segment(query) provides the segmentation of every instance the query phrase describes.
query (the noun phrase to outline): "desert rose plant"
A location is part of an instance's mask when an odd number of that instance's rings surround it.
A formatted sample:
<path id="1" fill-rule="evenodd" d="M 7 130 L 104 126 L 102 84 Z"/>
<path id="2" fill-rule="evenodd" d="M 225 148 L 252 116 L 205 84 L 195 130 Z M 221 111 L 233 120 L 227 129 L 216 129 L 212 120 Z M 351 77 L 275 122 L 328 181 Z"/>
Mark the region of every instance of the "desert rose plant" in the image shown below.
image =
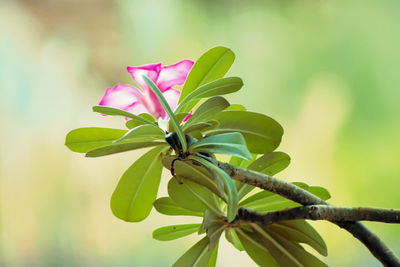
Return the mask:
<path id="1" fill-rule="evenodd" d="M 243 105 L 230 103 L 222 96 L 240 90 L 244 84 L 239 77 L 224 77 L 234 62 L 234 53 L 226 47 L 215 47 L 206 52 L 194 63 L 190 60 L 184 60 L 169 66 L 162 66 L 161 63 L 127 68 L 137 86 L 119 84 L 108 89 L 98 105 L 93 107 L 94 111 L 106 116 L 120 116 L 126 120 L 126 129 L 118 129 L 91 127 L 74 129 L 66 135 L 66 146 L 74 152 L 85 153 L 86 157 L 98 157 L 143 148 L 150 148 L 124 172 L 111 198 L 111 210 L 116 217 L 128 222 L 140 222 L 148 216 L 153 206 L 159 213 L 170 216 L 194 216 L 200 218 L 198 223 L 165 226 L 154 231 L 153 238 L 166 242 L 192 234 L 203 236 L 175 262 L 173 266 L 216 266 L 219 240 L 223 235 L 237 250 L 244 251 L 260 266 L 326 266 L 319 256 L 327 256 L 327 247 L 321 236 L 306 220 L 327 220 L 348 231 L 361 241 L 380 262 L 387 266 L 399 266 L 399 261 L 380 239 L 358 221 L 365 220 L 398 223 L 400 211 L 366 208 L 344 208 L 331 206 L 326 201 L 331 197 L 326 189 L 300 182 L 288 183 L 273 177 L 289 165 L 291 159 L 286 153 L 276 151 L 281 141 L 283 129 L 279 123 L 264 114 L 248 111 Z M 168 185 L 168 196 L 156 198 L 163 168 L 167 169 L 171 176 Z M 315 252 L 309 253 L 301 244 L 308 244 Z M 181 92 L 175 87 L 183 85 Z"/>

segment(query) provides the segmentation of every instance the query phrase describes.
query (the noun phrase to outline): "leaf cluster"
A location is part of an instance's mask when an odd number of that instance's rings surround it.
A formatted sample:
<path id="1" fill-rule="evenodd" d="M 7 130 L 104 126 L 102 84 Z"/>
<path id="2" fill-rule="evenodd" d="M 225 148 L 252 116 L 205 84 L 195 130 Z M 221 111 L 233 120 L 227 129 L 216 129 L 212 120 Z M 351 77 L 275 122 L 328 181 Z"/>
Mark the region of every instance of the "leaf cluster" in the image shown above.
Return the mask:
<path id="1" fill-rule="evenodd" d="M 238 104 L 231 104 L 222 96 L 240 90 L 244 84 L 239 77 L 224 77 L 233 63 L 235 56 L 230 49 L 223 47 L 215 47 L 204 54 L 196 61 L 183 87 L 178 107 L 173 112 L 159 90 L 149 77 L 143 76 L 144 80 L 157 97 L 169 116 L 168 131 L 162 130 L 154 119 L 148 114 L 135 115 L 116 108 L 101 106 L 94 106 L 92 111 L 111 116 L 123 116 L 131 119 L 126 123 L 126 129 L 117 129 L 93 127 L 77 128 L 66 135 L 66 146 L 74 152 L 85 153 L 86 157 L 97 157 L 144 148 L 151 148 L 130 166 L 122 176 L 111 198 L 111 210 L 116 217 L 128 222 L 136 222 L 144 220 L 149 214 L 153 206 L 161 214 L 172 216 L 180 215 L 201 217 L 200 223 L 167 226 L 154 230 L 153 237 L 164 242 L 196 233 L 205 236 L 181 256 L 173 266 L 215 266 L 218 253 L 218 244 L 222 234 L 237 249 L 246 252 L 259 266 L 324 266 L 323 262 L 303 248 L 301 244 L 306 244 L 323 256 L 327 255 L 326 244 L 313 227 L 303 220 L 282 222 L 267 226 L 263 226 L 253 223 L 243 223 L 237 218 L 239 206 L 265 212 L 280 210 L 300 205 L 273 193 L 264 191 L 253 193 L 255 187 L 232 180 L 229 175 L 214 164 L 216 158 L 221 155 L 233 165 L 270 175 L 274 175 L 289 166 L 290 158 L 286 153 L 274 151 L 279 146 L 283 133 L 281 125 L 273 119 L 263 114 L 247 111 L 245 107 Z M 156 199 L 163 168 L 168 169 L 172 176 L 168 184 L 168 196 Z M 309 186 L 303 183 L 297 185 L 324 199 L 329 198 L 329 194 L 324 188 Z M 193 114 L 186 122 L 182 121 L 192 109 Z"/>

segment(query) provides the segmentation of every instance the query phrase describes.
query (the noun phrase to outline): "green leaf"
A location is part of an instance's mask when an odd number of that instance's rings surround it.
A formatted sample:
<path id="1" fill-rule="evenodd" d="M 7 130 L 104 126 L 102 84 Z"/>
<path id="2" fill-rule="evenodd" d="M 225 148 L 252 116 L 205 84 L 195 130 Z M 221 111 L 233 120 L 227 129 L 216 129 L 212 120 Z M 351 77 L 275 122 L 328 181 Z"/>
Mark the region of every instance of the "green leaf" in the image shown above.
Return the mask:
<path id="1" fill-rule="evenodd" d="M 193 130 L 195 131 L 191 131 L 190 134 L 191 136 L 199 140 L 201 140 L 203 137 L 203 135 L 201 131 Z"/>
<path id="2" fill-rule="evenodd" d="M 207 236 L 209 240 L 209 249 L 213 249 L 218 243 L 221 235 L 223 232 L 227 227 L 225 220 L 225 217 L 219 217 L 212 213 L 207 210 L 206 210 L 204 214 L 204 217 L 201 229 L 206 230 Z"/>
<path id="3" fill-rule="evenodd" d="M 181 113 L 175 114 L 175 116 L 179 124 L 181 124 L 184 119 L 190 114 L 186 112 L 185 113 Z M 172 120 L 169 120 L 168 123 L 168 132 L 174 132 L 175 130 L 175 128 L 174 128 Z"/>
<path id="4" fill-rule="evenodd" d="M 240 201 L 243 197 L 244 197 L 255 188 L 254 186 L 237 181 L 234 181 L 237 183 L 235 183 L 238 193 L 238 197 Z"/>
<path id="5" fill-rule="evenodd" d="M 139 121 L 143 122 L 145 124 L 156 124 L 152 121 L 147 119 L 142 116 L 135 115 L 129 112 L 116 108 L 104 106 L 95 106 L 92 108 L 94 112 L 97 112 L 105 115 L 118 116 L 122 116 L 126 117 Z"/>
<path id="6" fill-rule="evenodd" d="M 204 186 L 210 190 L 215 194 L 220 197 L 225 201 L 227 201 L 227 197 L 224 193 L 224 183 L 219 179 L 212 176 L 209 171 L 202 166 L 194 165 L 192 161 L 175 160 L 174 165 L 174 169 L 177 176 L 183 177 L 194 182 Z M 178 157 L 174 156 L 165 156 L 162 161 L 164 167 L 170 170 L 171 168 L 172 161 Z"/>
<path id="7" fill-rule="evenodd" d="M 327 257 L 327 248 L 325 242 L 319 234 L 310 224 L 303 220 L 296 220 L 294 221 L 285 221 L 271 225 L 267 226 L 267 229 L 281 236 L 290 241 L 298 243 L 304 243 L 309 245 L 322 255 Z"/>
<path id="8" fill-rule="evenodd" d="M 251 163 L 255 161 L 258 155 L 253 153 L 252 154 L 252 159 L 250 160 L 245 160 L 242 158 L 240 158 L 233 156 L 230 158 L 229 164 L 235 166 L 242 168 L 247 168 Z"/>
<path id="9" fill-rule="evenodd" d="M 141 125 L 146 124 L 148 124 L 142 121 L 139 121 L 135 119 L 131 119 L 126 122 L 126 127 L 129 129 L 131 129 L 135 127 Z M 143 114 L 139 114 L 138 116 L 143 118 L 156 124 L 154 119 L 151 115 L 146 113 L 141 113 Z"/>
<path id="10" fill-rule="evenodd" d="M 243 206 L 260 211 L 265 211 L 263 212 L 281 210 L 287 208 L 301 206 L 301 205 L 295 202 L 285 198 L 277 194 L 267 191 L 261 191 L 247 198 L 239 203 L 240 206 Z M 303 189 L 307 189 L 309 187 L 305 184 L 303 185 L 299 184 L 297 185 L 303 188 Z"/>
<path id="11" fill-rule="evenodd" d="M 114 140 L 118 139 L 124 135 L 128 131 L 124 130 L 107 128 L 91 127 L 87 127 L 85 128 L 81 128 L 75 129 L 69 132 L 66 137 L 65 145 L 71 150 L 75 152 L 81 153 L 85 153 L 93 149 L 111 144 Z"/>
<path id="12" fill-rule="evenodd" d="M 248 169 L 258 172 L 259 172 L 272 176 L 278 173 L 284 169 L 288 166 L 290 162 L 290 158 L 286 153 L 280 152 L 272 152 L 262 156 L 256 160 L 251 164 L 248 167 Z"/>
<path id="13" fill-rule="evenodd" d="M 203 217 L 203 212 L 194 212 L 183 208 L 179 206 L 174 202 L 172 200 L 170 197 L 164 197 L 157 199 L 153 204 L 156 210 L 160 213 L 165 215 L 178 216 L 194 216 Z"/>
<path id="14" fill-rule="evenodd" d="M 229 164 L 242 168 L 246 168 L 253 162 L 257 159 L 258 155 L 259 154 L 252 153 L 252 159 L 250 160 L 246 160 L 238 158 L 233 156 L 231 157 L 230 162 Z M 240 161 L 238 160 L 240 159 Z"/>
<path id="15" fill-rule="evenodd" d="M 218 248 L 217 245 L 213 250 L 209 250 L 208 239 L 207 237 L 204 237 L 187 251 L 174 263 L 173 267 L 208 267 L 215 266 L 215 260 L 216 256 L 214 256 L 215 252 Z"/>
<path id="16" fill-rule="evenodd" d="M 210 120 L 206 122 L 204 122 L 196 123 L 184 129 L 184 133 L 186 134 L 190 134 L 191 135 L 199 140 L 200 140 L 204 137 L 203 136 L 201 132 L 209 130 L 215 128 L 219 126 L 219 122 L 215 120 Z M 196 134 L 200 134 L 200 136 L 195 136 Z"/>
<path id="17" fill-rule="evenodd" d="M 251 228 L 254 230 L 254 234 L 256 234 L 259 242 L 266 248 L 280 266 L 327 266 L 314 256 L 306 251 L 299 245 L 293 242 L 291 242 L 281 236 L 276 234 L 269 230 L 264 229 L 260 226 L 256 224 L 250 224 Z"/>
<path id="18" fill-rule="evenodd" d="M 326 267 L 329 266 L 323 262 L 319 259 L 305 250 L 303 247 L 296 243 L 288 241 L 280 236 L 274 236 L 273 233 L 270 233 L 271 236 L 284 247 L 286 251 L 295 257 L 298 262 L 300 262 L 300 266 Z M 285 264 L 288 261 L 285 261 L 278 255 L 276 256 L 277 260 L 278 258 L 282 260 L 281 266 L 290 266 Z"/>
<path id="19" fill-rule="evenodd" d="M 162 145 L 168 145 L 164 142 L 132 142 L 134 143 L 129 143 L 115 144 L 102 147 L 91 150 L 87 152 L 85 156 L 88 157 L 97 157 L 119 153 L 137 149 L 155 146 Z"/>
<path id="20" fill-rule="evenodd" d="M 255 263 L 262 267 L 267 267 L 278 266 L 276 262 L 267 249 L 263 246 L 261 242 L 259 242 L 259 239 L 254 233 L 245 231 L 244 230 L 239 228 L 236 231 L 238 235 L 240 241 L 246 251 L 247 254 L 252 258 Z"/>
<path id="21" fill-rule="evenodd" d="M 206 52 L 197 60 L 189 73 L 183 88 L 182 93 L 179 100 L 179 103 L 189 94 L 197 88 L 202 85 L 223 77 L 227 72 L 230 68 L 233 63 L 235 56 L 233 52 L 229 48 L 223 47 L 214 47 Z"/>
<path id="22" fill-rule="evenodd" d="M 247 110 L 246 107 L 242 106 L 244 105 L 238 104 L 232 104 L 225 110 L 229 111 L 227 110 L 234 110 L 245 111 Z"/>
<path id="23" fill-rule="evenodd" d="M 244 250 L 243 245 L 242 245 L 236 232 L 233 228 L 227 228 L 225 231 L 225 236 L 228 241 L 237 249 L 240 251 L 242 251 Z"/>
<path id="24" fill-rule="evenodd" d="M 218 250 L 219 242 L 215 247 L 213 251 L 212 255 L 209 261 L 208 262 L 207 267 L 215 267 L 216 265 L 218 253 Z"/>
<path id="25" fill-rule="evenodd" d="M 181 225 L 174 225 L 162 227 L 155 230 L 152 235 L 154 239 L 161 241 L 168 241 L 177 239 L 189 235 L 198 231 L 201 226 L 201 224 L 183 224 Z"/>
<path id="26" fill-rule="evenodd" d="M 142 125 L 143 125 L 147 124 L 140 121 L 135 120 L 131 119 L 133 120 L 128 120 L 125 124 L 128 129 L 132 129 L 136 127 Z"/>
<path id="27" fill-rule="evenodd" d="M 201 131 L 213 128 L 213 124 L 205 122 L 199 122 L 201 123 L 196 123 L 187 127 L 188 128 L 184 128 L 184 132 L 185 134 L 189 133 L 193 131 Z"/>
<path id="28" fill-rule="evenodd" d="M 190 146 L 188 151 L 192 153 L 197 152 L 204 152 L 236 156 L 238 157 L 251 160 L 252 156 L 248 150 L 244 139 L 241 133 L 233 132 L 231 133 L 225 133 L 206 137 Z"/>
<path id="29" fill-rule="evenodd" d="M 258 211 L 268 212 L 272 211 L 276 211 L 288 208 L 301 206 L 301 205 L 293 201 L 287 199 L 279 195 L 266 191 L 261 191 L 249 197 L 243 201 L 239 203 L 240 206 L 244 206 L 248 208 L 257 210 Z"/>
<path id="30" fill-rule="evenodd" d="M 216 214 L 217 215 L 222 216 L 222 212 L 220 209 L 219 204 L 211 191 L 203 186 L 200 185 L 182 177 L 178 176 L 176 177 L 183 183 L 181 184 L 174 178 L 170 179 L 168 186 L 168 193 L 172 200 L 178 205 L 185 209 L 196 212 L 203 212 L 207 209 Z"/>
<path id="31" fill-rule="evenodd" d="M 331 196 L 327 189 L 324 188 L 319 186 L 310 186 L 308 189 L 309 192 L 313 194 L 326 201 L 327 200 L 331 198 Z"/>
<path id="32" fill-rule="evenodd" d="M 224 98 L 220 96 L 216 96 L 209 99 L 199 106 L 192 116 L 191 116 L 185 124 L 184 127 L 185 128 L 198 122 L 203 122 L 208 121 L 211 117 L 227 108 L 230 105 L 228 101 Z"/>
<path id="33" fill-rule="evenodd" d="M 245 111 L 224 111 L 215 115 L 214 118 L 220 122 L 219 126 L 211 130 L 205 131 L 205 134 L 211 135 L 229 132 L 238 132 L 242 133 L 246 141 L 247 146 L 250 152 L 260 154 L 265 154 L 273 151 L 279 146 L 283 132 L 281 125 L 271 118 L 262 114 Z"/>
<path id="34" fill-rule="evenodd" d="M 180 126 L 178 121 L 170 107 L 164 96 L 160 90 L 152 80 L 145 75 L 142 76 L 144 80 L 149 87 L 156 96 L 160 102 L 166 112 L 170 118 L 170 119 L 182 145 L 183 152 L 187 151 L 187 145 L 185 136 Z"/>
<path id="35" fill-rule="evenodd" d="M 156 198 L 161 176 L 162 166 L 159 157 L 160 153 L 165 149 L 164 145 L 152 149 L 139 158 L 136 162 L 133 163 L 123 175 L 120 180 L 111 198 L 111 208 L 114 215 L 123 220 L 130 222 L 137 222 L 143 220 L 149 215 L 153 203 Z"/>
<path id="36" fill-rule="evenodd" d="M 327 189 L 324 188 L 319 186 L 310 186 L 304 183 L 300 182 L 293 182 L 293 184 L 302 188 L 306 190 L 320 198 L 325 201 L 329 199 L 331 196 Z"/>
<path id="37" fill-rule="evenodd" d="M 146 124 L 147 125 L 140 125 L 136 127 L 131 129 L 123 136 L 114 142 L 118 142 L 139 138 L 152 138 L 156 140 L 164 140 L 165 138 L 165 133 L 158 126 Z"/>
<path id="38" fill-rule="evenodd" d="M 223 95 L 232 93 L 240 90 L 243 85 L 243 81 L 238 77 L 230 77 L 226 78 L 222 78 L 204 85 L 191 92 L 184 100 L 180 103 L 174 113 L 183 112 L 188 112 L 198 103 L 201 98 L 206 98 L 210 97 Z"/>
<path id="39" fill-rule="evenodd" d="M 229 162 L 230 165 L 240 167 L 241 165 L 245 160 L 242 158 L 237 157 L 233 156 L 232 156 Z"/>
<path id="40" fill-rule="evenodd" d="M 276 211 L 288 208 L 301 206 L 300 204 L 268 191 L 261 191 L 247 198 L 239 203 L 240 206 L 245 206 L 245 207 L 265 212 Z M 302 183 L 292 183 L 308 191 L 311 187 L 306 184 Z M 317 190 L 315 195 L 323 199 L 326 197 L 325 190 L 321 190 L 319 193 Z M 318 194 L 321 192 L 323 194 Z"/>
<path id="41" fill-rule="evenodd" d="M 194 160 L 200 163 L 218 175 L 224 183 L 228 196 L 228 207 L 227 216 L 228 222 L 230 222 L 234 220 L 237 214 L 238 206 L 238 198 L 236 189 L 235 185 L 228 174 L 226 173 L 221 169 L 209 161 L 201 157 L 197 156 L 190 156 L 189 158 Z"/>

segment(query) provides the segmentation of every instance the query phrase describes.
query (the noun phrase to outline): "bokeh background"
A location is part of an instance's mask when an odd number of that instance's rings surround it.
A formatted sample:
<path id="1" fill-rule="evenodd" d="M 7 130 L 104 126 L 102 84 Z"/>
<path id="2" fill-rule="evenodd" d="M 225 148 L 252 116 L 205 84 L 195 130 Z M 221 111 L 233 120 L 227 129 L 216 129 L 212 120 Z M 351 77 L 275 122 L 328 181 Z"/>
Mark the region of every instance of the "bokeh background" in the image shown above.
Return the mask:
<path id="1" fill-rule="evenodd" d="M 288 181 L 301 181 L 328 188 L 332 195 L 331 203 L 339 205 L 400 208 L 399 178 L 400 170 L 400 2 L 395 0 L 375 1 L 328 1 L 198 0 L 194 1 L 174 0 L 120 0 L 116 1 L 102 0 L 0 0 L 0 265 L 5 266 L 169 266 L 199 237 L 195 236 L 165 243 L 151 239 L 152 230 L 162 225 L 185 222 L 185 218 L 171 218 L 154 213 L 145 221 L 134 225 L 114 218 L 109 207 L 109 199 L 122 173 L 141 153 L 135 152 L 95 159 L 87 159 L 70 151 L 63 145 L 65 134 L 71 129 L 85 126 L 124 127 L 120 118 L 103 117 L 91 112 L 91 106 L 97 104 L 107 87 L 132 81 L 125 67 L 158 62 L 172 64 L 184 58 L 195 59 L 206 50 L 217 45 L 231 46 L 237 57 L 230 74 L 242 76 L 246 86 L 238 93 L 229 97 L 232 103 L 242 103 L 251 110 L 268 114 L 283 125 L 285 133 L 280 149 L 292 156 L 292 164 L 278 176 Z M 344 231 L 326 222 L 313 223 L 325 238 L 329 248 L 329 255 L 325 260 L 330 266 L 380 266 L 360 243 Z M 227 242 L 222 242 L 217 266 L 254 266 L 246 254 L 235 251 Z M 368 223 L 379 236 L 400 256 L 400 226 Z M 165 195 L 166 174 L 159 195 Z"/>

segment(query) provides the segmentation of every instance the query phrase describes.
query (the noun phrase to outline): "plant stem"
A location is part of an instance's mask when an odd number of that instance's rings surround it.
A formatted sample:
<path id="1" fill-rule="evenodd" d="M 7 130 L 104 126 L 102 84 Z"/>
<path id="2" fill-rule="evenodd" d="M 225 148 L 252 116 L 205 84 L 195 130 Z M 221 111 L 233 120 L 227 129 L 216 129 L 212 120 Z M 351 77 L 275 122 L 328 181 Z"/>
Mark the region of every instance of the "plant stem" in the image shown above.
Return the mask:
<path id="1" fill-rule="evenodd" d="M 362 207 L 335 207 L 327 205 L 310 205 L 308 206 L 304 206 L 286 209 L 279 211 L 263 213 L 242 207 L 239 210 L 237 218 L 234 220 L 239 220 L 242 222 L 256 222 L 265 225 L 276 223 L 282 221 L 303 219 L 314 220 L 325 220 L 333 222 L 344 222 L 367 221 L 372 221 L 388 223 L 400 223 L 400 212 L 399 210 Z"/>
<path id="2" fill-rule="evenodd" d="M 174 126 L 176 132 L 182 145 L 182 148 L 185 153 L 187 150 L 187 144 L 185 136 L 181 127 L 172 110 L 164 96 L 160 90 L 157 86 L 150 78 L 145 75 L 142 75 L 142 77 L 151 90 L 155 95 L 166 112 L 170 118 L 171 121 Z"/>
<path id="3" fill-rule="evenodd" d="M 277 194 L 303 205 L 329 205 L 328 203 L 307 191 L 295 185 L 267 175 L 233 166 L 226 163 L 215 161 L 215 164 L 229 174 L 231 178 L 240 182 L 255 186 L 260 188 Z M 361 223 L 357 221 L 358 222 L 332 222 L 351 233 L 355 238 L 359 239 L 380 262 L 385 266 L 400 266 L 400 261 L 386 245 L 382 241 L 382 240 Z"/>

